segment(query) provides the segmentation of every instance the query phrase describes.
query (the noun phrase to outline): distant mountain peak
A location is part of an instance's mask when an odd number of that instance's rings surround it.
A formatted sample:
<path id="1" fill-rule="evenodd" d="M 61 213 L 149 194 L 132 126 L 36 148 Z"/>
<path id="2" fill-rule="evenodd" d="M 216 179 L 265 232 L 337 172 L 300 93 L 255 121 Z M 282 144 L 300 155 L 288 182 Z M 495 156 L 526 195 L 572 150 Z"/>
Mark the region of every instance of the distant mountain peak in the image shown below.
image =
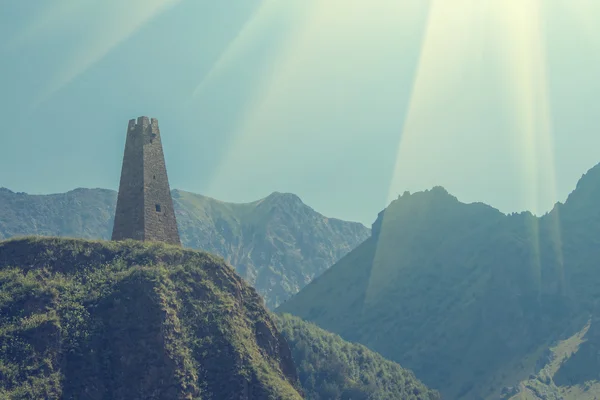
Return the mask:
<path id="1" fill-rule="evenodd" d="M 404 201 L 408 200 L 412 201 L 416 199 L 420 200 L 429 199 L 445 199 L 455 201 L 459 201 L 456 197 L 451 194 L 442 186 L 438 185 L 428 189 L 411 193 L 410 191 L 406 191 L 398 196 L 395 200 L 392 201 L 388 207 L 393 204 L 397 204 L 398 201 Z"/>
<path id="2" fill-rule="evenodd" d="M 265 198 L 265 200 L 267 199 L 283 201 L 304 204 L 300 197 L 295 194 L 286 192 L 281 192 L 275 191 Z"/>
<path id="3" fill-rule="evenodd" d="M 111 189 L 99 188 L 89 188 L 79 187 L 66 192 L 67 194 L 88 193 L 94 192 L 95 193 L 115 193 L 117 192 Z"/>
<path id="4" fill-rule="evenodd" d="M 289 209 L 295 209 L 308 208 L 312 210 L 312 208 L 305 204 L 300 198 L 300 197 L 292 193 L 278 192 L 277 191 L 270 194 L 266 197 L 260 200 L 255 203 L 257 207 L 269 207 Z"/>
<path id="5" fill-rule="evenodd" d="M 407 191 L 400 195 L 383 210 L 378 215 L 371 227 L 371 237 L 378 238 L 385 224 L 388 228 L 402 226 L 401 230 L 412 229 L 416 227 L 432 226 L 450 224 L 461 225 L 465 220 L 478 219 L 485 220 L 489 218 L 494 220 L 504 215 L 497 209 L 484 203 L 478 202 L 468 203 L 462 202 L 455 196 L 451 194 L 442 186 L 435 186 L 430 189 L 413 193 Z"/>
<path id="6" fill-rule="evenodd" d="M 237 268 L 238 272 L 264 296 L 267 305 L 273 308 L 285 300 L 359 244 L 369 237 L 370 231 L 361 224 L 326 217 L 302 202 L 298 196 L 288 193 L 274 192 L 262 199 L 243 203 L 225 202 L 206 196 L 174 188 L 172 192 L 179 231 L 183 244 L 187 247 L 206 250 L 221 256 Z M 78 188 L 68 192 L 49 195 L 27 195 L 0 188 L 0 239 L 29 235 L 80 237 L 92 239 L 108 239 L 112 231 L 117 194 L 115 190 Z"/>
<path id="7" fill-rule="evenodd" d="M 383 210 L 378 214 L 377 218 L 372 225 L 372 235 L 377 236 L 380 232 L 384 218 L 392 217 L 399 213 L 406 213 L 413 214 L 418 210 L 434 210 L 442 206 L 449 204 L 462 204 L 456 197 L 452 195 L 442 186 L 435 186 L 429 189 L 412 193 L 406 191 L 394 200 Z"/>

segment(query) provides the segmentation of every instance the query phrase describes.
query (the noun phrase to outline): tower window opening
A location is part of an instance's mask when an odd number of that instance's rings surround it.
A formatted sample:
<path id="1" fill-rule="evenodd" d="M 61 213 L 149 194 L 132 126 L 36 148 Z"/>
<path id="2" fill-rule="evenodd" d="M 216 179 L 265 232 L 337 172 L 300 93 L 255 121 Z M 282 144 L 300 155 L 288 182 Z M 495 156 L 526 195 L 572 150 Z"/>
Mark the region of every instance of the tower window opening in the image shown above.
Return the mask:
<path id="1" fill-rule="evenodd" d="M 155 206 L 156 210 L 156 212 L 161 212 L 161 206 L 160 204 L 156 204 Z"/>
<path id="2" fill-rule="evenodd" d="M 153 175 L 153 179 L 156 179 L 156 177 L 157 176 Z"/>

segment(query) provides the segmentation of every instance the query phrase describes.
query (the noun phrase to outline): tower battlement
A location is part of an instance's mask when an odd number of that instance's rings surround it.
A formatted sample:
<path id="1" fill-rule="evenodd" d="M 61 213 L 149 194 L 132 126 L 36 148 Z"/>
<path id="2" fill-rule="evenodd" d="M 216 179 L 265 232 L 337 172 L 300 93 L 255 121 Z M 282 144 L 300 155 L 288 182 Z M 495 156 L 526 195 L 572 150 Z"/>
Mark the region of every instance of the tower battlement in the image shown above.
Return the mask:
<path id="1" fill-rule="evenodd" d="M 130 119 L 128 125 L 128 132 L 133 131 L 140 128 L 142 133 L 149 127 L 152 133 L 159 134 L 158 124 L 158 120 L 155 118 L 149 118 L 146 116 L 141 116 L 136 119 Z"/>
<path id="2" fill-rule="evenodd" d="M 144 241 L 160 241 L 180 245 L 180 240 L 173 206 L 157 119 L 142 116 L 135 119 L 129 120 L 115 218 L 112 240 L 134 239 Z"/>

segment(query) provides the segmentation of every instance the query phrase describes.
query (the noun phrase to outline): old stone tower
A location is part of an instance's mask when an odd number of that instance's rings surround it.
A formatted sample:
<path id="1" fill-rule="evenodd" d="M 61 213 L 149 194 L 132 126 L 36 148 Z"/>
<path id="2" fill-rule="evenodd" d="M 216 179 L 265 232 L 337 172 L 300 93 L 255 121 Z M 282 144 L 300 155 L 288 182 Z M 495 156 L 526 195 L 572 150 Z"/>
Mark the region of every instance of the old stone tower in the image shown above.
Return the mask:
<path id="1" fill-rule="evenodd" d="M 180 241 L 166 169 L 160 133 L 157 119 L 143 116 L 129 121 L 128 127 L 112 237 L 112 240 L 117 240 L 131 239 L 143 241 L 158 241 L 176 245 L 180 245 Z"/>

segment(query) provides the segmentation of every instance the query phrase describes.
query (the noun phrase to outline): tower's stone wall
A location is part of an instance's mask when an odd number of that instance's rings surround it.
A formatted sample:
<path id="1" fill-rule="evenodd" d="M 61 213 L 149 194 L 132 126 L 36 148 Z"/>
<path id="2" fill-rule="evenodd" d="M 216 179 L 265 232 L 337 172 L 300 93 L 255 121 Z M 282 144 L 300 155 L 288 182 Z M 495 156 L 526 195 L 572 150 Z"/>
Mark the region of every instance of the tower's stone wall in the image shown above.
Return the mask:
<path id="1" fill-rule="evenodd" d="M 147 117 L 140 117 L 129 122 L 114 225 L 112 240 L 132 239 L 146 241 L 160 241 L 180 246 L 180 242 L 164 157 L 158 121 Z"/>

